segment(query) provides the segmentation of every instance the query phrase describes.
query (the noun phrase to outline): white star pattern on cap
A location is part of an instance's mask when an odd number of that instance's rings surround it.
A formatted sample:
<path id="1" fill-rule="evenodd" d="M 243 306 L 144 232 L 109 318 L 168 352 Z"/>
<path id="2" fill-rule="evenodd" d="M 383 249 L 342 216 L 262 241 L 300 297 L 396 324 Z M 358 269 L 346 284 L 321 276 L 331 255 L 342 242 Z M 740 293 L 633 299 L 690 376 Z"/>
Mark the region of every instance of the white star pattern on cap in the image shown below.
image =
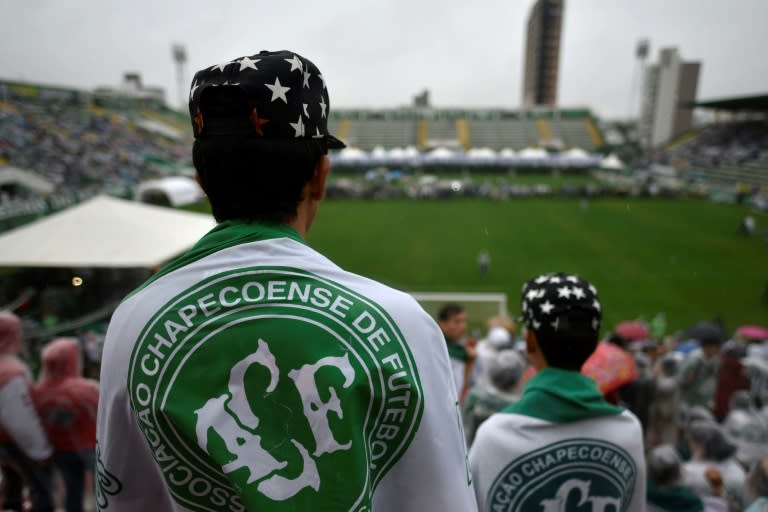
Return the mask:
<path id="1" fill-rule="evenodd" d="M 296 131 L 295 136 L 296 137 L 300 137 L 305 135 L 305 127 L 303 123 L 302 117 L 300 114 L 298 120 L 296 123 L 289 123 L 292 128 Z"/>
<path id="2" fill-rule="evenodd" d="M 210 70 L 212 71 L 216 69 L 218 69 L 222 72 L 223 72 L 225 67 L 233 63 L 234 62 L 225 62 L 227 63 L 222 63 L 211 67 Z"/>
<path id="3" fill-rule="evenodd" d="M 541 311 L 545 314 L 549 314 L 555 306 L 548 301 L 545 301 L 544 303 L 540 305 L 540 307 Z"/>
<path id="4" fill-rule="evenodd" d="M 541 275 L 535 279 L 535 281 L 537 284 L 541 284 L 547 281 L 550 278 L 546 275 Z"/>
<path id="5" fill-rule="evenodd" d="M 544 289 L 538 289 L 537 292 L 537 298 L 541 299 L 542 298 L 546 295 L 546 290 Z"/>
<path id="6" fill-rule="evenodd" d="M 536 320 L 533 320 L 532 324 L 534 329 L 537 330 L 540 328 L 541 324 L 541 323 Z"/>
<path id="7" fill-rule="evenodd" d="M 536 289 L 532 289 L 527 292 L 526 297 L 529 300 L 534 300 L 538 295 L 538 290 Z"/>
<path id="8" fill-rule="evenodd" d="M 190 100 L 192 100 L 196 90 L 197 89 L 199 88 L 199 85 L 197 85 L 197 80 L 195 80 L 192 85 L 189 97 Z"/>
<path id="9" fill-rule="evenodd" d="M 272 91 L 272 95 L 271 100 L 272 102 L 278 99 L 282 99 L 287 105 L 288 101 L 286 95 L 286 93 L 290 91 L 290 87 L 285 87 L 280 84 L 279 77 L 276 77 L 274 84 L 263 84 Z"/>
<path id="10" fill-rule="evenodd" d="M 316 133 L 311 137 L 314 138 L 322 138 L 325 136 L 320 132 L 318 127 L 316 127 Z"/>
<path id="11" fill-rule="evenodd" d="M 549 282 L 552 283 L 560 283 L 561 281 L 561 279 L 560 278 L 556 276 L 553 276 L 549 278 Z"/>
<path id="12" fill-rule="evenodd" d="M 593 302 L 593 307 L 600 311 L 601 307 L 600 303 L 595 299 Z"/>
<path id="13" fill-rule="evenodd" d="M 323 86 L 324 90 L 326 88 L 326 84 L 323 76 L 321 75 L 323 74 L 317 74 L 318 78 L 323 82 Z"/>
<path id="14" fill-rule="evenodd" d="M 571 291 L 573 295 L 576 299 L 584 299 L 586 296 L 582 288 L 575 286 L 571 289 Z"/>
<path id="15" fill-rule="evenodd" d="M 561 288 L 558 288 L 558 297 L 561 297 L 570 298 L 571 292 L 570 288 L 566 286 L 565 286 Z"/>
<path id="16" fill-rule="evenodd" d="M 598 330 L 599 326 L 599 322 L 600 323 L 597 317 L 594 317 L 592 321 L 592 326 L 593 330 Z"/>
<path id="17" fill-rule="evenodd" d="M 323 98 L 321 96 L 321 100 L 319 104 L 321 108 L 321 117 L 326 117 L 326 109 L 327 105 L 325 103 Z"/>
<path id="18" fill-rule="evenodd" d="M 239 72 L 245 70 L 243 69 L 249 68 L 254 70 L 258 70 L 255 64 L 262 59 L 251 59 L 248 57 L 244 57 L 239 61 L 236 62 L 240 64 Z"/>
<path id="19" fill-rule="evenodd" d="M 592 285 L 590 284 L 588 287 L 592 294 L 597 294 L 597 292 L 596 288 Z"/>
<path id="20" fill-rule="evenodd" d="M 303 111 L 305 116 L 309 118 L 309 115 L 307 111 L 308 104 L 304 103 L 302 104 L 303 108 Z"/>
<path id="21" fill-rule="evenodd" d="M 559 327 L 559 317 L 552 322 L 551 321 L 551 325 L 555 331 L 557 331 Z"/>
<path id="22" fill-rule="evenodd" d="M 303 87 L 307 88 L 311 87 L 309 85 L 309 79 L 311 75 L 309 72 L 304 71 L 303 74 Z"/>
<path id="23" fill-rule="evenodd" d="M 576 283 L 578 282 L 578 278 L 575 276 L 571 275 L 566 277 L 566 280 L 572 282 L 572 283 Z"/>
<path id="24" fill-rule="evenodd" d="M 302 61 L 298 58 L 299 57 L 295 55 L 290 59 L 283 59 L 286 61 L 290 63 L 291 64 L 291 68 L 290 70 L 291 72 L 298 69 L 301 72 L 303 72 L 303 66 Z"/>

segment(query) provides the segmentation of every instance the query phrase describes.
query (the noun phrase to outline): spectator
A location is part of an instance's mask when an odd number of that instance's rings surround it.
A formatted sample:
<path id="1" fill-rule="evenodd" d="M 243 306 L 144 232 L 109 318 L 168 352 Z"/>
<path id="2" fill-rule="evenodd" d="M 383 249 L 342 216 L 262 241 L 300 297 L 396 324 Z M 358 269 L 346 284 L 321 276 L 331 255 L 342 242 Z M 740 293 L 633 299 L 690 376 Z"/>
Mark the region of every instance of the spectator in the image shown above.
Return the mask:
<path id="1" fill-rule="evenodd" d="M 662 444 L 652 449 L 647 457 L 648 479 L 647 492 L 648 512 L 699 512 L 704 510 L 702 499 L 682 484 L 682 465 L 679 457 L 673 446 L 666 444 Z"/>
<path id="2" fill-rule="evenodd" d="M 32 401 L 30 375 L 28 369 L 17 356 L 22 348 L 21 321 L 11 312 L 0 312 L 0 466 L 2 470 L 4 485 L 4 498 L 3 509 L 21 511 L 23 507 L 23 486 L 28 486 L 33 512 L 53 512 L 53 505 L 51 493 L 51 471 L 50 462 L 52 450 Z"/>
<path id="3" fill-rule="evenodd" d="M 650 447 L 665 444 L 675 444 L 678 440 L 677 432 L 679 419 L 680 394 L 677 379 L 677 375 L 679 364 L 678 359 L 672 354 L 666 354 L 660 358 L 657 364 L 657 372 L 654 398 L 650 405 L 649 414 L 649 426 L 646 436 Z"/>
<path id="4" fill-rule="evenodd" d="M 595 287 L 577 276 L 559 273 L 542 275 L 525 283 L 522 294 L 522 308 L 526 329 L 527 355 L 538 372 L 527 384 L 519 401 L 485 421 L 478 430 L 470 451 L 469 460 L 480 510 L 532 511 L 537 510 L 566 510 L 569 504 L 577 503 L 630 512 L 644 512 L 646 479 L 642 432 L 637 418 L 630 412 L 605 401 L 594 380 L 580 373 L 581 368 L 597 346 L 601 316 L 601 308 Z M 586 464 L 591 468 L 589 472 L 583 471 Z"/>
<path id="5" fill-rule="evenodd" d="M 692 455 L 692 459 L 684 464 L 684 477 L 685 485 L 689 487 L 700 496 L 704 497 L 712 495 L 712 488 L 707 476 L 707 469 L 716 468 L 722 476 L 727 501 L 731 510 L 743 510 L 746 504 L 745 481 L 746 475 L 744 470 L 735 458 L 737 447 L 726 436 L 722 428 L 716 423 L 706 420 L 695 420 L 687 427 L 687 433 Z"/>
<path id="6" fill-rule="evenodd" d="M 747 482 L 750 493 L 755 499 L 744 512 L 768 512 L 768 458 L 763 458 L 753 465 L 748 477 Z"/>
<path id="7" fill-rule="evenodd" d="M 518 352 L 512 349 L 505 349 L 497 353 L 495 358 L 489 361 L 487 371 L 487 379 L 476 384 L 471 388 L 462 406 L 465 433 L 467 438 L 467 444 L 471 445 L 476 431 L 480 424 L 494 413 L 499 412 L 519 399 L 518 386 L 527 362 Z"/>
<path id="8" fill-rule="evenodd" d="M 750 395 L 748 391 L 743 390 L 733 393 L 730 400 L 730 411 L 722 424 L 726 431 L 735 442 L 737 446 L 736 458 L 746 469 L 751 467 L 768 454 L 768 425 L 752 405 Z"/>
<path id="9" fill-rule="evenodd" d="M 511 347 L 512 339 L 512 333 L 515 327 L 514 322 L 506 316 L 497 316 L 489 319 L 487 323 L 488 329 L 487 336 L 479 341 L 476 346 L 476 355 L 472 379 L 473 385 L 488 385 L 488 370 L 490 361 L 496 358 L 500 350 Z"/>
<path id="10" fill-rule="evenodd" d="M 468 324 L 466 311 L 461 305 L 454 303 L 448 303 L 441 307 L 437 316 L 439 326 L 444 336 L 453 371 L 455 388 L 461 402 L 471 386 L 471 378 L 476 357 L 476 349 L 469 344 L 466 338 Z"/>
<path id="11" fill-rule="evenodd" d="M 713 411 L 714 401 L 720 367 L 720 347 L 723 341 L 715 336 L 705 336 L 698 340 L 701 346 L 701 350 L 692 352 L 684 362 L 681 373 L 680 384 L 683 402 L 689 407 L 698 406 L 704 406 Z"/>
<path id="12" fill-rule="evenodd" d="M 98 386 L 96 382 L 81 377 L 81 357 L 79 345 L 76 340 L 69 338 L 58 338 L 44 347 L 42 353 L 42 367 L 40 377 L 34 389 L 35 403 L 46 431 L 54 449 L 54 462 L 64 481 L 66 492 L 66 512 L 82 512 L 86 472 L 93 473 L 95 464 L 96 416 L 98 405 Z"/>
<path id="13" fill-rule="evenodd" d="M 330 166 L 328 151 L 345 145 L 328 132 L 329 99 L 326 81 L 314 63 L 292 51 L 265 51 L 201 69 L 193 78 L 189 106 L 194 132 L 193 158 L 199 181 L 210 201 L 218 225 L 185 254 L 157 274 L 120 304 L 112 317 L 104 343 L 97 434 L 99 507 L 114 512 L 186 510 L 343 510 L 464 512 L 475 509 L 449 359 L 440 328 L 410 295 L 342 269 L 305 242 L 323 200 Z"/>

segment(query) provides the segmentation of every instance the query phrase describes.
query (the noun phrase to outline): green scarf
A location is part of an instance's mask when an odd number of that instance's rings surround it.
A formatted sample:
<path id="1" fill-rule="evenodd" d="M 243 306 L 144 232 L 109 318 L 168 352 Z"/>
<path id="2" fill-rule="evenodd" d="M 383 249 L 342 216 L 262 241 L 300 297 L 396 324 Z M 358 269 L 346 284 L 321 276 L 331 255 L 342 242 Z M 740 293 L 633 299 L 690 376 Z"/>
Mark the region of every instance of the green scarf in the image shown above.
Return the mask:
<path id="1" fill-rule="evenodd" d="M 556 423 L 566 423 L 590 418 L 621 414 L 625 409 L 607 403 L 598 389 L 594 380 L 577 372 L 551 368 L 545 368 L 537 373 L 526 385 L 520 400 L 506 408 L 503 412 L 520 414 Z"/>
<path id="2" fill-rule="evenodd" d="M 658 507 L 670 512 L 699 512 L 704 510 L 702 499 L 690 490 L 684 487 L 675 487 L 660 489 L 655 486 L 652 482 L 648 481 L 646 494 L 648 502 Z"/>
<path id="3" fill-rule="evenodd" d="M 245 221 L 232 220 L 219 223 L 201 239 L 186 253 L 171 261 L 123 300 L 133 295 L 157 279 L 171 272 L 221 250 L 241 244 L 264 240 L 279 238 L 289 238 L 302 244 L 306 244 L 299 233 L 291 226 L 283 224 L 265 224 Z"/>
<path id="4" fill-rule="evenodd" d="M 467 351 L 465 347 L 459 343 L 450 342 L 446 340 L 447 348 L 450 358 L 466 362 L 468 359 L 468 355 Z"/>

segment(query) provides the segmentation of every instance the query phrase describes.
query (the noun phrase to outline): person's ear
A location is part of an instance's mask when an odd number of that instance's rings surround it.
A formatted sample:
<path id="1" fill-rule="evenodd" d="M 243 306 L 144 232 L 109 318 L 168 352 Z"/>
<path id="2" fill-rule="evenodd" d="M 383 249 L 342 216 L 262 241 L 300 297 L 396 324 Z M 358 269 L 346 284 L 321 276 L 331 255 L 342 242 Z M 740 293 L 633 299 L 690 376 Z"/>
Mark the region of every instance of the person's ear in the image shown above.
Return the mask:
<path id="1" fill-rule="evenodd" d="M 315 200 L 320 200 L 324 199 L 325 195 L 327 179 L 330 169 L 330 161 L 327 155 L 322 155 L 316 164 L 314 174 L 309 183 L 309 198 Z"/>

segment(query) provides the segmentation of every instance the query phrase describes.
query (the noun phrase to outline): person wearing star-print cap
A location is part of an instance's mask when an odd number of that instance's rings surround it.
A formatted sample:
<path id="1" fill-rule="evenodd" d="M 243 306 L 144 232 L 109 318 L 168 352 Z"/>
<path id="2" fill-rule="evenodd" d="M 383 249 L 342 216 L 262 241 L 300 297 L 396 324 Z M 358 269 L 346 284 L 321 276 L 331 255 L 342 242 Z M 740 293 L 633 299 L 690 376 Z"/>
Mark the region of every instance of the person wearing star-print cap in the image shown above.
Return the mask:
<path id="1" fill-rule="evenodd" d="M 569 511 L 573 510 L 642 512 L 646 510 L 646 478 L 642 430 L 639 421 L 630 411 L 606 402 L 593 379 L 580 373 L 584 364 L 597 347 L 603 309 L 596 287 L 577 275 L 561 272 L 539 275 L 523 284 L 521 299 L 521 319 L 525 325 L 526 356 L 538 372 L 527 382 L 519 401 L 491 417 L 480 426 L 470 450 L 469 461 L 480 511 Z"/>
<path id="2" fill-rule="evenodd" d="M 102 511 L 335 511 L 464 512 L 476 509 L 451 366 L 441 329 L 411 296 L 342 269 L 308 245 L 306 238 L 323 200 L 330 165 L 327 152 L 345 145 L 328 131 L 330 103 L 326 80 L 312 60 L 291 51 L 266 51 L 209 66 L 197 72 L 190 87 L 189 109 L 194 137 L 193 158 L 197 175 L 218 224 L 187 253 L 174 260 L 123 301 L 113 315 L 104 344 L 97 429 L 97 505 Z"/>

